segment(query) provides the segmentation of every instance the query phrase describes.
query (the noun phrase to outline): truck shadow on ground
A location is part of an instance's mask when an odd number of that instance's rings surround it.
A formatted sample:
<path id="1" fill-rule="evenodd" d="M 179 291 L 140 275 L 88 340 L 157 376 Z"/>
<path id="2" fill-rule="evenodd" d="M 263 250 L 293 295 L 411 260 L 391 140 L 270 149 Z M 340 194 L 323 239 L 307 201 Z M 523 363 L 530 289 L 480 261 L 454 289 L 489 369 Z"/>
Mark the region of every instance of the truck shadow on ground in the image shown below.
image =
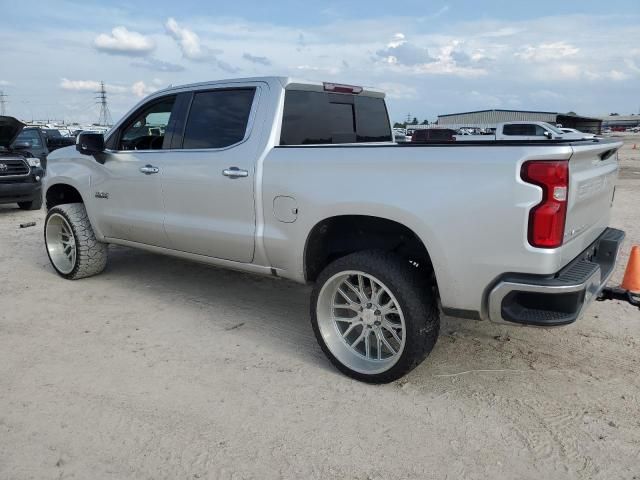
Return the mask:
<path id="1" fill-rule="evenodd" d="M 312 287 L 288 281 L 228 270 L 181 259 L 118 246 L 111 246 L 109 250 L 109 262 L 106 270 L 100 277 L 123 288 L 144 292 L 140 295 L 151 296 L 149 301 L 154 302 L 171 300 L 184 305 L 186 315 L 189 308 L 203 308 L 211 311 L 211 320 L 219 328 L 252 338 L 259 334 L 260 340 L 277 349 L 286 351 L 298 360 L 338 373 L 329 363 L 317 344 L 310 324 L 309 299 Z M 478 322 L 442 316 L 441 338 L 433 353 L 415 372 L 420 376 L 437 372 L 442 361 L 450 361 L 452 357 L 457 357 L 464 364 L 465 355 L 460 356 L 460 348 L 465 348 L 449 340 L 451 331 L 455 330 L 458 336 L 474 335 L 475 340 L 474 357 L 500 357 L 496 349 L 494 337 L 499 332 L 487 322 L 481 322 L 486 328 L 478 328 Z M 469 367 L 474 367 L 475 361 L 469 357 Z"/>
<path id="2" fill-rule="evenodd" d="M 118 246 L 110 246 L 107 269 L 99 277 L 128 289 L 134 289 L 142 295 L 151 297 L 150 302 L 170 302 L 184 305 L 186 315 L 193 308 L 211 310 L 211 320 L 220 329 L 254 337 L 259 334 L 261 340 L 279 349 L 284 349 L 300 360 L 333 370 L 317 344 L 309 320 L 309 299 L 311 287 L 283 280 L 229 270 L 186 260 Z"/>

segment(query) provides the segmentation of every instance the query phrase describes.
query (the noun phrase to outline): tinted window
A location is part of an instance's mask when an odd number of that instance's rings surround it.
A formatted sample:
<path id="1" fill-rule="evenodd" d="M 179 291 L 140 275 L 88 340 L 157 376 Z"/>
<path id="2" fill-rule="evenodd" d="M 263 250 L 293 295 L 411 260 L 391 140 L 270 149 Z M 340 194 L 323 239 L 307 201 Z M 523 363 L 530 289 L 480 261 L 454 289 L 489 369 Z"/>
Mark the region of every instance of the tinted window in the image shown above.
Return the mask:
<path id="1" fill-rule="evenodd" d="M 170 96 L 153 102 L 151 105 L 145 106 L 142 110 L 135 113 L 121 131 L 119 149 L 122 150 L 147 150 L 151 149 L 156 150 L 169 147 L 164 146 L 165 134 L 172 112 L 176 97 Z"/>
<path id="2" fill-rule="evenodd" d="M 220 90 L 195 93 L 185 128 L 183 148 L 188 149 L 213 148 L 222 148 L 238 143 L 244 138 L 253 101 L 255 89 L 237 89 L 233 90 Z"/>
<path id="3" fill-rule="evenodd" d="M 504 125 L 503 130 L 504 135 L 521 136 L 543 136 L 545 131 L 542 127 L 536 124 L 513 124 L 509 125 Z"/>
<path id="4" fill-rule="evenodd" d="M 384 100 L 380 98 L 364 97 L 357 97 L 356 95 L 355 100 L 357 127 L 357 142 L 383 142 L 392 140 L 387 110 Z"/>
<path id="5" fill-rule="evenodd" d="M 386 109 L 383 99 L 363 96 L 334 94 L 318 92 L 300 91 L 291 90 L 286 93 L 282 126 L 281 145 L 326 144 L 391 141 L 392 137 Z"/>

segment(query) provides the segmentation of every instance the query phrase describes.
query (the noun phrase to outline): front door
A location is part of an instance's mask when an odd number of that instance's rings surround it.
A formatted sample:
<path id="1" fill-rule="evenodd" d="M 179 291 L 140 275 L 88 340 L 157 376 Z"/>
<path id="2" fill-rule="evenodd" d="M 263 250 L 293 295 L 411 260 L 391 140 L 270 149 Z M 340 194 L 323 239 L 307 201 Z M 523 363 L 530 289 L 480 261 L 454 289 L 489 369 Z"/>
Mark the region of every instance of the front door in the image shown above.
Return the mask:
<path id="1" fill-rule="evenodd" d="M 171 159 L 160 166 L 165 217 L 165 229 L 172 249 L 240 262 L 252 262 L 254 252 L 255 216 L 254 194 L 255 164 L 259 150 L 259 131 L 252 133 L 251 128 L 257 113 L 260 88 L 259 83 L 223 88 L 197 90 L 193 92 L 181 137 L 174 135 Z"/>
<path id="2" fill-rule="evenodd" d="M 164 211 L 162 201 L 160 164 L 172 152 L 167 149 L 170 143 L 169 135 L 165 136 L 175 102 L 177 96 L 173 95 L 152 100 L 134 113 L 124 122 L 122 127 L 109 138 L 101 175 L 92 178 L 93 201 L 100 205 L 94 210 L 100 213 L 98 220 L 101 229 L 106 237 L 125 240 L 157 246 L 168 247 L 168 241 L 164 228 Z"/>

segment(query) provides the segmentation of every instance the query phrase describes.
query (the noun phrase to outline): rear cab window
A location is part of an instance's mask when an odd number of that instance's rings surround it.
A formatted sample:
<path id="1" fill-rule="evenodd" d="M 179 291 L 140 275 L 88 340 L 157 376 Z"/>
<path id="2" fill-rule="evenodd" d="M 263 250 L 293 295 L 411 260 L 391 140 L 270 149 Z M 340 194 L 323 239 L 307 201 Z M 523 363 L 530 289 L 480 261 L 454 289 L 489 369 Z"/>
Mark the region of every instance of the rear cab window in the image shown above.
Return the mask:
<path id="1" fill-rule="evenodd" d="M 383 98 L 369 96 L 298 90 L 287 90 L 285 96 L 280 145 L 342 144 L 347 143 L 380 142 L 392 142 L 392 135 L 385 103 Z"/>

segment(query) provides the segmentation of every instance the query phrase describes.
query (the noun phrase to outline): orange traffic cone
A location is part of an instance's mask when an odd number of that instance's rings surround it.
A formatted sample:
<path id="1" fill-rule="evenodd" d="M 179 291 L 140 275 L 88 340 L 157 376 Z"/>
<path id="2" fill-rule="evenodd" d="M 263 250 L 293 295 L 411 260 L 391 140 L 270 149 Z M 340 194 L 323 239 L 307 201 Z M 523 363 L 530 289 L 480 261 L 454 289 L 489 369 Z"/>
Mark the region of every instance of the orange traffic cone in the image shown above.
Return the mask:
<path id="1" fill-rule="evenodd" d="M 637 245 L 632 247 L 622 283 L 621 288 L 635 294 L 640 294 L 640 246 Z"/>

